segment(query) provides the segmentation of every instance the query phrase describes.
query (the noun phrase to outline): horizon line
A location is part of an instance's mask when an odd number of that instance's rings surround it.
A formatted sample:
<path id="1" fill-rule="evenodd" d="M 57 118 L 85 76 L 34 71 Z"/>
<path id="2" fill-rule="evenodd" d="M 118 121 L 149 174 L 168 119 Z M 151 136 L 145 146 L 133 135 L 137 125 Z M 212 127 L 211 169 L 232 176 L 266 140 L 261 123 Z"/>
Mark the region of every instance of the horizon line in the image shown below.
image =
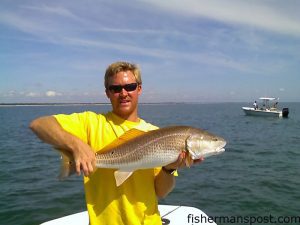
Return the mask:
<path id="1" fill-rule="evenodd" d="M 51 103 L 43 102 L 23 102 L 25 103 L 20 102 L 17 102 L 13 103 L 0 103 L 0 106 L 49 106 L 54 105 L 52 106 L 59 105 L 57 106 L 62 105 L 111 105 L 111 103 L 103 102 L 55 102 Z M 214 101 L 192 102 L 184 102 L 186 101 L 178 102 L 167 101 L 165 102 L 140 102 L 138 103 L 142 105 L 149 104 L 206 104 L 225 103 L 252 103 L 249 101 Z M 283 101 L 280 103 L 299 103 L 300 101 Z"/>

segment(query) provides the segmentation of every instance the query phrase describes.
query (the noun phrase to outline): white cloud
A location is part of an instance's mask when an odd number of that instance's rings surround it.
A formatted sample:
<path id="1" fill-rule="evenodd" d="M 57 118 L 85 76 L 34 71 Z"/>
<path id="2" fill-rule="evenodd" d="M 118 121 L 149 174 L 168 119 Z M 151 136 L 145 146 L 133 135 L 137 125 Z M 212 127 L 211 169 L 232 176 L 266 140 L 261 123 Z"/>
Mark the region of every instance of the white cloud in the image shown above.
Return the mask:
<path id="1" fill-rule="evenodd" d="M 62 94 L 55 91 L 48 91 L 45 93 L 47 97 L 52 97 L 61 96 Z"/>
<path id="2" fill-rule="evenodd" d="M 245 25 L 256 27 L 285 34 L 290 34 L 300 36 L 300 18 L 297 9 L 300 4 L 296 1 L 274 1 L 254 0 L 250 1 L 232 0 L 208 0 L 210 1 L 202 0 L 188 0 L 184 1 L 178 0 L 165 1 L 157 0 L 147 2 L 163 10 L 180 14 L 204 17 L 226 23 Z M 289 4 L 290 2 L 294 4 Z"/>
<path id="3" fill-rule="evenodd" d="M 45 32 L 45 33 L 49 31 L 49 27 L 43 26 L 37 21 L 35 21 L 28 19 L 22 18 L 22 16 L 14 13 L 8 12 L 1 12 L 0 17 L 0 21 L 17 29 L 27 33 L 30 33 L 38 35 L 39 34 Z"/>
<path id="4" fill-rule="evenodd" d="M 7 92 L 2 94 L 2 97 L 10 97 L 8 98 L 15 97 L 40 97 L 42 96 L 41 93 L 37 92 L 29 91 L 30 92 L 25 91 L 21 91 L 9 90 L 11 91 L 7 91 Z"/>
<path id="5" fill-rule="evenodd" d="M 25 94 L 24 92 L 25 96 L 30 97 L 37 97 L 41 95 L 38 93 L 32 92 L 27 93 Z M 21 95 L 23 95 L 22 92 Z"/>
<path id="6" fill-rule="evenodd" d="M 35 6 L 27 6 L 23 5 L 25 6 L 21 6 L 21 8 L 27 9 L 40 12 L 42 13 L 46 13 L 53 14 L 65 17 L 69 17 L 74 19 L 78 19 L 78 17 L 77 17 L 67 9 L 59 6 L 51 6 L 47 5 Z"/>
<path id="7" fill-rule="evenodd" d="M 17 95 L 17 92 L 15 90 L 11 90 L 9 91 L 0 95 L 4 96 L 2 97 L 13 97 Z"/>

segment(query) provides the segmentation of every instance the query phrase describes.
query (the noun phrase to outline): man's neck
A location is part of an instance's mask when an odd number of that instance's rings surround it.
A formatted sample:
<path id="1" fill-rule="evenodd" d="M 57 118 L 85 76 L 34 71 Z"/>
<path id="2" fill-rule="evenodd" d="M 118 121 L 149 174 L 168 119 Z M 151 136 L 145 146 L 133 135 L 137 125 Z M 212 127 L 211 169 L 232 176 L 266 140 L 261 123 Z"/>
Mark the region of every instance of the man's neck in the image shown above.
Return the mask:
<path id="1" fill-rule="evenodd" d="M 126 120 L 133 122 L 139 122 L 140 120 L 140 118 L 139 118 L 137 113 L 135 113 L 128 115 L 120 115 L 114 112 L 113 112 L 114 114 L 123 119 Z"/>

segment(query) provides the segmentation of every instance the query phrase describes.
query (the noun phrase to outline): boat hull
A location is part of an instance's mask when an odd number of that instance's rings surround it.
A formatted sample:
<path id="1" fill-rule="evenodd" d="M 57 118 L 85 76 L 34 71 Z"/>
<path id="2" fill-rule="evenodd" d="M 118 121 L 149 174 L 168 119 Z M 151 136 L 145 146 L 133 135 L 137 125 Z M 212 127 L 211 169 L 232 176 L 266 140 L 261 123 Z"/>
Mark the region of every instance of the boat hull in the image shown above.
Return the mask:
<path id="1" fill-rule="evenodd" d="M 282 111 L 278 110 L 267 110 L 263 109 L 263 110 L 251 108 L 252 107 L 242 107 L 242 108 L 246 115 L 255 116 L 273 117 L 283 117 L 283 115 Z M 288 116 L 288 112 L 286 113 L 285 113 L 284 117 L 286 117 Z"/>

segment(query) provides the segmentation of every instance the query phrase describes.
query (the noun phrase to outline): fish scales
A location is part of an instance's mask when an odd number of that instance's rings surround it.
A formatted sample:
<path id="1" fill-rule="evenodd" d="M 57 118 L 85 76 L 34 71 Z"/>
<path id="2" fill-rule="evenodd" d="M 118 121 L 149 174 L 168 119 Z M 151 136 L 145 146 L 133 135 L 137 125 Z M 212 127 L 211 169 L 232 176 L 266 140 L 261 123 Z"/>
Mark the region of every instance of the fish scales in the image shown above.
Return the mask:
<path id="1" fill-rule="evenodd" d="M 185 140 L 188 134 L 189 128 L 183 129 L 179 131 L 173 127 L 173 129 L 161 128 L 163 129 L 148 132 L 115 148 L 108 152 L 101 154 L 101 150 L 96 157 L 96 161 L 97 167 L 106 167 L 113 168 L 134 163 L 135 165 L 139 165 L 143 168 L 146 168 L 150 166 L 156 166 L 176 160 L 178 156 L 181 151 L 185 150 Z"/>

